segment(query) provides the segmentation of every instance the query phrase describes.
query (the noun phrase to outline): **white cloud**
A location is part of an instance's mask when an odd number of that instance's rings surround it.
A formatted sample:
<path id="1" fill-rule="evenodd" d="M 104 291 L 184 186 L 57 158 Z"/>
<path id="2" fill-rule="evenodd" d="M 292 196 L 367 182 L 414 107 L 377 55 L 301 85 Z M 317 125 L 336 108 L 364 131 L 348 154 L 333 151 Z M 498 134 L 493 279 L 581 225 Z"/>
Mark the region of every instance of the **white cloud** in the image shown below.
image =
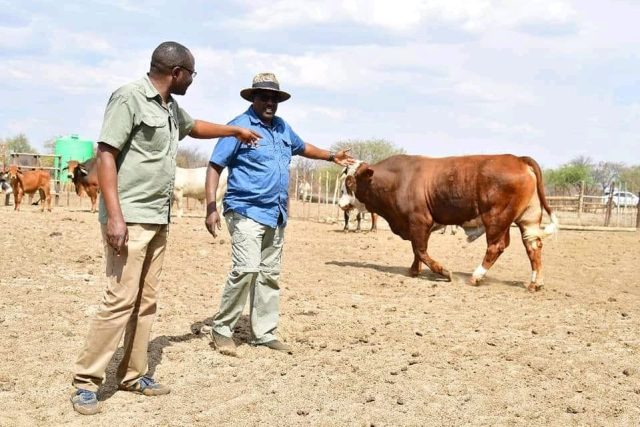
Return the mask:
<path id="1" fill-rule="evenodd" d="M 74 31 L 58 26 L 58 23 L 51 21 L 47 18 L 41 18 L 36 16 L 26 25 L 14 27 L 0 26 L 0 48 L 13 50 L 28 49 L 36 49 L 45 55 L 53 54 L 65 56 L 65 54 L 77 54 L 81 52 L 85 52 L 104 54 L 113 54 L 114 50 L 107 38 L 96 33 L 83 31 Z"/>
<path id="2" fill-rule="evenodd" d="M 29 26 L 23 27 L 12 27 L 0 26 L 0 49 L 6 49 L 17 50 L 28 46 L 32 37 L 33 28 Z"/>
<path id="3" fill-rule="evenodd" d="M 139 69 L 145 71 L 148 67 L 148 59 L 135 58 L 127 60 L 127 58 L 108 60 L 98 64 L 84 64 L 69 60 L 52 61 L 45 59 L 35 59 L 30 57 L 0 62 L 0 73 L 13 79 L 14 84 L 21 83 L 34 89 L 39 88 L 55 87 L 61 94 L 105 93 L 109 90 L 113 90 L 130 79 L 131 70 Z"/>
<path id="4" fill-rule="evenodd" d="M 400 3 L 396 0 L 338 0 L 308 1 L 301 3 L 296 0 L 275 0 L 263 5 L 246 0 L 238 2 L 246 5 L 248 14 L 233 23 L 259 30 L 270 30 L 290 26 L 299 27 L 312 24 L 351 23 L 382 28 L 397 32 L 408 32 L 416 30 L 421 26 L 435 27 L 443 25 L 450 25 L 468 32 L 483 32 L 489 30 L 519 27 L 524 24 L 553 25 L 565 25 L 574 21 L 577 16 L 569 1 L 549 0 L 531 0 L 527 2 L 512 2 L 500 0 L 404 0 Z"/>
<path id="5" fill-rule="evenodd" d="M 474 116 L 466 115 L 460 115 L 455 117 L 455 121 L 463 128 L 472 129 L 486 130 L 493 134 L 503 135 L 511 138 L 516 137 L 526 139 L 533 137 L 538 137 L 542 135 L 542 132 L 531 125 L 527 123 L 520 124 L 514 123 L 507 123 L 494 120 L 488 119 L 479 115 Z"/>
<path id="6" fill-rule="evenodd" d="M 308 121 L 318 121 L 333 125 L 338 121 L 344 121 L 349 115 L 349 110 L 342 108 L 331 108 L 307 103 L 297 102 L 295 108 L 285 110 L 284 114 L 287 121 L 291 123 L 302 123 Z"/>
<path id="7" fill-rule="evenodd" d="M 48 40 L 50 44 L 52 53 L 73 52 L 71 53 L 86 52 L 105 54 L 115 54 L 114 49 L 106 38 L 98 34 L 86 32 L 75 32 L 58 29 L 52 29 L 48 34 Z"/>

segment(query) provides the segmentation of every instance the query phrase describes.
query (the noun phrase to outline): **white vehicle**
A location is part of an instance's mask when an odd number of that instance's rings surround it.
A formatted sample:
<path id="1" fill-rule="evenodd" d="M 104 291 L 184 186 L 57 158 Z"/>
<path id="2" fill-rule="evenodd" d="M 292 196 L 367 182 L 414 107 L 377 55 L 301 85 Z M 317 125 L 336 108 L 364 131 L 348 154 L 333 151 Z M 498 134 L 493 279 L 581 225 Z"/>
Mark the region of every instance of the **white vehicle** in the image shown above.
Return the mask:
<path id="1" fill-rule="evenodd" d="M 613 193 L 613 206 L 625 206 L 632 207 L 638 205 L 639 198 L 634 194 L 630 192 L 626 191 L 622 191 L 615 190 Z M 609 201 L 610 195 L 611 194 L 607 192 L 602 198 L 604 203 L 607 204 Z"/>

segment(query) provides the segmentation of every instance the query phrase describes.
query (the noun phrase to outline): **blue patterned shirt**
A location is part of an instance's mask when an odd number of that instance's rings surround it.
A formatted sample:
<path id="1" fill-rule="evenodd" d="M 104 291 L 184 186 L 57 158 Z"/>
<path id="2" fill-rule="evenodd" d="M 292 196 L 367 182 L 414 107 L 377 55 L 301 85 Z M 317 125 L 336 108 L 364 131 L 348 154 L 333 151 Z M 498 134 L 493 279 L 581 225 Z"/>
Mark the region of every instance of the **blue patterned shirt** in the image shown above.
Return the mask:
<path id="1" fill-rule="evenodd" d="M 214 149 L 209 162 L 229 168 L 228 185 L 223 202 L 225 213 L 230 210 L 252 219 L 261 224 L 275 228 L 280 225 L 286 225 L 289 176 L 289 168 L 292 156 L 303 152 L 306 145 L 284 120 L 277 116 L 272 119 L 272 126 L 264 125 L 251 106 L 246 112 L 232 120 L 229 124 L 254 130 L 262 136 L 255 148 L 241 143 L 234 137 L 221 138 Z"/>

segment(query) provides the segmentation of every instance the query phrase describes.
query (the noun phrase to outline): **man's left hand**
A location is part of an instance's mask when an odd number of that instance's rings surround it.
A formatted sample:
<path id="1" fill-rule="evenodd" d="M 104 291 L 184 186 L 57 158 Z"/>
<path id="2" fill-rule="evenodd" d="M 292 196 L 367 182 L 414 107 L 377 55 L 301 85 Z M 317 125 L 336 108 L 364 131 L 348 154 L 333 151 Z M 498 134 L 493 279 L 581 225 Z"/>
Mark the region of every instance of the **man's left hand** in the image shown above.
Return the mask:
<path id="1" fill-rule="evenodd" d="M 346 166 L 354 163 L 356 161 L 355 160 L 349 153 L 351 149 L 349 147 L 348 149 L 344 149 L 337 152 L 334 157 L 334 162 L 342 166 Z"/>

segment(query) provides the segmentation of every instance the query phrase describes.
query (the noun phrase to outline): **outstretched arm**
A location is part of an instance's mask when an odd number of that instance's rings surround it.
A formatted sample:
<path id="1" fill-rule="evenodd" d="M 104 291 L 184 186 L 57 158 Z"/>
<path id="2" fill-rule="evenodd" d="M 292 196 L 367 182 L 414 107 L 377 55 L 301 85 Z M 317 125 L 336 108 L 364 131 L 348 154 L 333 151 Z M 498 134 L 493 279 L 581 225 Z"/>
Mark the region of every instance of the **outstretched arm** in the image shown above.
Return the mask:
<path id="1" fill-rule="evenodd" d="M 200 120 L 195 120 L 194 125 L 189 135 L 194 138 L 203 139 L 208 139 L 231 136 L 235 137 L 245 144 L 255 145 L 260 138 L 260 135 L 254 131 L 244 128 L 236 126 L 218 124 Z"/>
<path id="2" fill-rule="evenodd" d="M 353 158 L 349 153 L 350 149 L 344 149 L 339 151 L 335 153 L 329 151 L 315 146 L 309 143 L 305 143 L 304 151 L 300 154 L 304 157 L 312 159 L 331 161 L 339 165 L 344 166 L 354 163 L 355 160 Z"/>

